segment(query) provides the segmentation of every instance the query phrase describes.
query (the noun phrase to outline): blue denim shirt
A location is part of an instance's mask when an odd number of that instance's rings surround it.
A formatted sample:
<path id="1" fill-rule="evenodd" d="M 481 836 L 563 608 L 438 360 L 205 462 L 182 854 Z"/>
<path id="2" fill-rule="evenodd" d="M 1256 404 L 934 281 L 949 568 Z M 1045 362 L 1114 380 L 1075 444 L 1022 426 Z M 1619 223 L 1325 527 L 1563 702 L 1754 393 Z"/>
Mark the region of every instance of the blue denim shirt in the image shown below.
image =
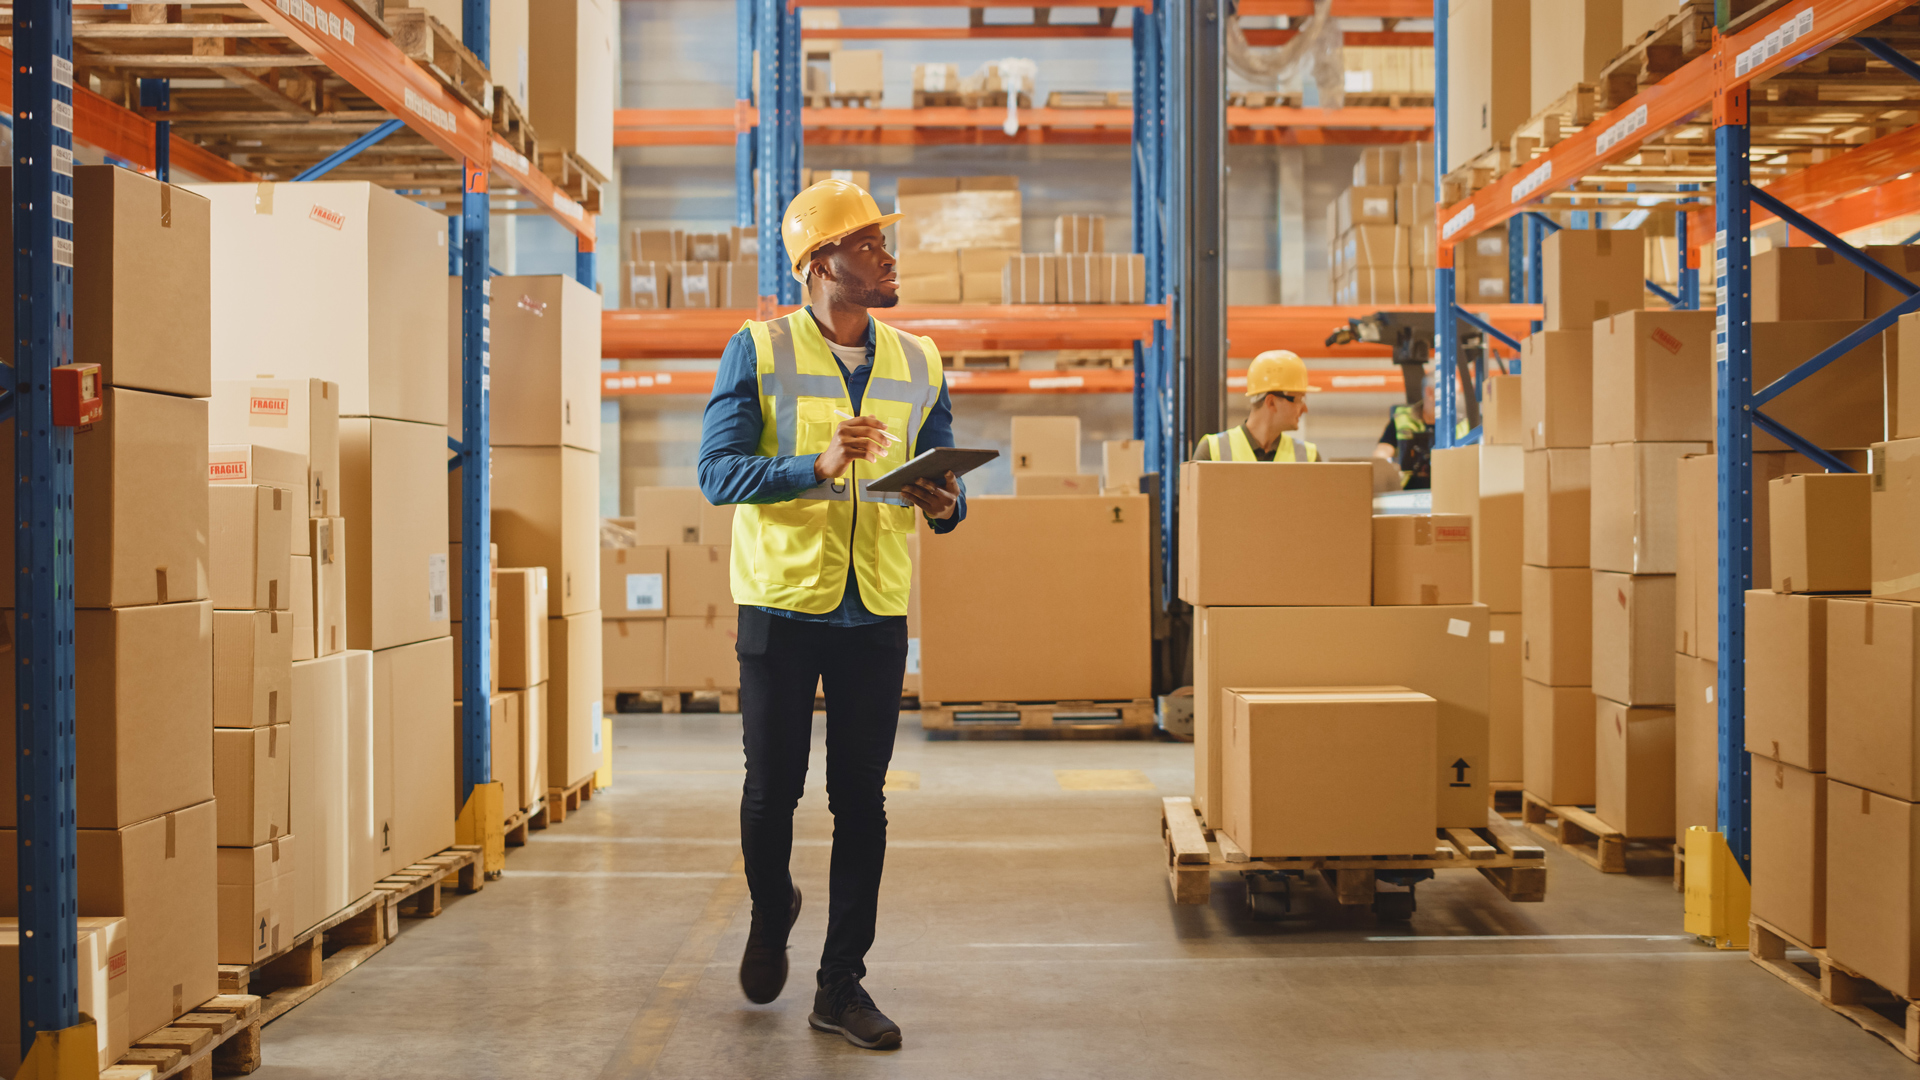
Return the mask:
<path id="1" fill-rule="evenodd" d="M 767 456 L 757 453 L 763 428 L 756 351 L 750 332 L 743 328 L 726 345 L 704 417 L 698 465 L 699 486 L 712 504 L 760 504 L 786 501 L 817 485 L 814 468 L 817 455 Z M 868 611 L 861 598 L 856 574 L 849 572 L 841 605 L 830 613 L 814 614 L 774 608 L 761 609 L 785 617 L 840 626 L 867 625 L 905 616 L 881 616 Z M 944 384 L 937 403 L 928 411 L 913 448 L 914 456 L 936 447 L 953 447 L 951 403 Z M 875 337 L 871 319 L 865 340 L 866 362 L 855 371 L 840 365 L 856 416 L 859 412 L 874 358 Z M 959 504 L 949 520 L 928 522 L 935 533 L 946 533 L 956 527 L 967 513 L 963 480 Z"/>

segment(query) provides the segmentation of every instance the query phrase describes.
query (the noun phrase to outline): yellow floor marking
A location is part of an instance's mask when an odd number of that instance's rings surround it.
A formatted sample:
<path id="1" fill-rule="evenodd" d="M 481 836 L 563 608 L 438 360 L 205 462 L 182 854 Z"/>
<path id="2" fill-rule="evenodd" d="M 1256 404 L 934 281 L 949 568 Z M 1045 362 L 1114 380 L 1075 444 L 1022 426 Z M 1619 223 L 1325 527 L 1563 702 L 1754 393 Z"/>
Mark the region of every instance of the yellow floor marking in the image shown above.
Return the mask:
<path id="1" fill-rule="evenodd" d="M 896 770 L 888 770 L 885 777 L 883 792 L 918 790 L 920 786 L 920 775 L 918 771 Z"/>
<path id="2" fill-rule="evenodd" d="M 1055 770 L 1056 779 L 1061 789 L 1072 791 L 1155 791 L 1155 786 L 1141 770 Z"/>

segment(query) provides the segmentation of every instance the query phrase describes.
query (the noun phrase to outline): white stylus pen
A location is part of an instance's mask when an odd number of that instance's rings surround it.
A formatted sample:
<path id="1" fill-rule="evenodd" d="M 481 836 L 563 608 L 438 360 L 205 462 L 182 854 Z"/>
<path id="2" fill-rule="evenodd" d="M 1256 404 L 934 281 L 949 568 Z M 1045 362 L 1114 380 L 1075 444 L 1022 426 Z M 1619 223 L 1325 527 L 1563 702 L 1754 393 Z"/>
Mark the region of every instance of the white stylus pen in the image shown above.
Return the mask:
<path id="1" fill-rule="evenodd" d="M 881 435 L 891 442 L 898 442 L 899 440 L 883 427 L 879 430 Z M 857 419 L 841 410 L 834 409 L 835 415 L 847 420 Z"/>

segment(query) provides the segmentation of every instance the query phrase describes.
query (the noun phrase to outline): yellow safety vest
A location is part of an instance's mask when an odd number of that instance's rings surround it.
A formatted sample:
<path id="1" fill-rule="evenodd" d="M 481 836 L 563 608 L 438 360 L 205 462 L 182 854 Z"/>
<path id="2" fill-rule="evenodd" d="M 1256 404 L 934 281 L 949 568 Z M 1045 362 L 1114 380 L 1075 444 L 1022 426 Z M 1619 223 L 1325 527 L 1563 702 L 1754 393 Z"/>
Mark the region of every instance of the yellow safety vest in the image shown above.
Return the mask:
<path id="1" fill-rule="evenodd" d="M 1260 461 L 1243 427 L 1237 426 L 1228 431 L 1205 436 L 1202 441 L 1211 451 L 1211 461 L 1226 461 L 1255 462 Z M 1290 433 L 1283 433 L 1272 459 L 1272 463 L 1318 462 L 1320 458 L 1316 446 L 1304 440 L 1296 444 Z M 1296 446 L 1306 447 L 1304 455 L 1298 454 Z"/>
<path id="2" fill-rule="evenodd" d="M 819 614 L 831 612 L 842 603 L 851 563 L 865 607 L 876 615 L 906 615 L 912 580 L 907 538 L 915 531 L 915 510 L 898 495 L 866 492 L 865 484 L 907 462 L 927 414 L 938 401 L 944 381 L 939 354 L 930 339 L 904 334 L 876 320 L 873 369 L 863 396 L 863 413 L 879 418 L 894 436 L 877 462 L 854 462 L 846 475 L 820 484 L 785 502 L 738 505 L 732 526 L 731 587 L 735 603 Z M 820 454 L 829 447 L 842 413 L 855 412 L 839 365 L 807 308 L 775 321 L 745 323 L 755 343 L 763 426 L 757 452 L 765 457 Z"/>

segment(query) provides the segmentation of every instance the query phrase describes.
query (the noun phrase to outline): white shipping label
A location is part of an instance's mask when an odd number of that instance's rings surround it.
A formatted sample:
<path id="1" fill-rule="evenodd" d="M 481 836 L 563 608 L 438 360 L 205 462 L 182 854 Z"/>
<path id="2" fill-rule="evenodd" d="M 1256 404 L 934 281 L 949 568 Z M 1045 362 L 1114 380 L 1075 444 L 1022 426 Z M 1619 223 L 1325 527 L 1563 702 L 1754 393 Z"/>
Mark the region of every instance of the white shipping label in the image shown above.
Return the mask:
<path id="1" fill-rule="evenodd" d="M 449 574 L 447 553 L 435 553 L 428 556 L 428 576 L 430 611 L 431 620 L 437 622 L 450 620 L 448 596 Z"/>
<path id="2" fill-rule="evenodd" d="M 631 573 L 626 575 L 626 611 L 660 611 L 664 609 L 664 575 L 657 573 Z"/>
<path id="3" fill-rule="evenodd" d="M 1362 199 L 1362 215 L 1369 217 L 1386 217 L 1392 215 L 1392 199 L 1368 197 Z"/>
<path id="4" fill-rule="evenodd" d="M 1469 637 L 1471 626 L 1470 621 L 1458 619 L 1449 619 L 1447 633 L 1452 636 Z"/>
<path id="5" fill-rule="evenodd" d="M 604 726 L 603 702 L 595 702 L 593 706 L 592 731 L 592 747 L 591 752 L 595 755 L 600 755 L 603 751 L 603 732 Z"/>
<path id="6" fill-rule="evenodd" d="M 1504 644 L 1506 639 L 1505 632 L 1501 630 L 1492 630 L 1489 635 L 1490 644 Z"/>
<path id="7" fill-rule="evenodd" d="M 909 637 L 905 673 L 919 675 L 921 670 L 920 661 L 920 639 L 916 637 Z"/>

